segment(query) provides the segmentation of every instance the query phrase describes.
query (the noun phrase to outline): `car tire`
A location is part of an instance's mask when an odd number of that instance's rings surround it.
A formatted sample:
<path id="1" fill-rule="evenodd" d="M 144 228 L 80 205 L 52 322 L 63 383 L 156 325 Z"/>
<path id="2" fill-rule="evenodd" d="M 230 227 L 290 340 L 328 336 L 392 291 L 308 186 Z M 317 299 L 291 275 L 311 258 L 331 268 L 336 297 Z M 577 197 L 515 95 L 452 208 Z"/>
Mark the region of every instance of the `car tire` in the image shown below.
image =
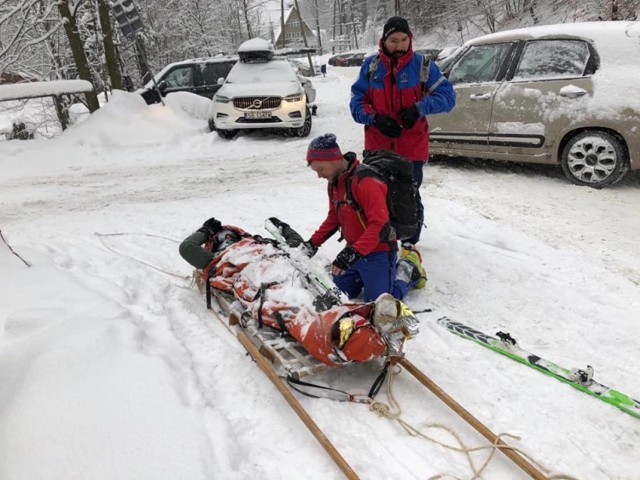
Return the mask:
<path id="1" fill-rule="evenodd" d="M 310 111 L 308 107 L 305 107 L 305 120 L 302 127 L 296 128 L 292 128 L 291 131 L 292 136 L 303 137 L 307 137 L 310 133 L 312 126 L 312 116 Z"/>
<path id="2" fill-rule="evenodd" d="M 220 137 L 224 139 L 229 140 L 233 139 L 236 135 L 237 134 L 237 130 L 224 130 L 218 129 L 217 132 Z"/>
<path id="3" fill-rule="evenodd" d="M 562 149 L 561 158 L 561 163 L 563 171 L 570 181 L 578 185 L 601 188 L 615 184 L 621 180 L 629 170 L 629 160 L 627 151 L 620 139 L 613 135 L 604 131 L 592 130 L 579 133 L 571 138 Z"/>
<path id="4" fill-rule="evenodd" d="M 216 131 L 215 124 L 213 118 L 209 118 L 208 121 L 208 125 L 210 132 L 212 132 Z"/>

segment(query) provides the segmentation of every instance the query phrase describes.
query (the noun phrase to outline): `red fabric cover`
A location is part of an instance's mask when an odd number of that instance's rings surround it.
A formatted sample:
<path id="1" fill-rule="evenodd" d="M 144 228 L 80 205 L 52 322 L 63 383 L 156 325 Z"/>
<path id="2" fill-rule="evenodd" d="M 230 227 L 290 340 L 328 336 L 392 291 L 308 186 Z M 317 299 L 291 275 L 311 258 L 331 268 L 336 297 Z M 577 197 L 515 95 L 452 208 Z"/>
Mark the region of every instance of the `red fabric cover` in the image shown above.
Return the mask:
<path id="1" fill-rule="evenodd" d="M 247 309 L 256 320 L 260 315 L 265 326 L 280 330 L 280 323 L 277 318 L 278 314 L 286 326 L 288 332 L 316 358 L 329 366 L 336 366 L 353 361 L 368 361 L 381 356 L 385 350 L 385 344 L 381 336 L 369 321 L 374 303 L 338 305 L 324 312 L 317 312 L 309 305 L 292 305 L 279 300 L 283 296 L 277 292 L 284 287 L 280 284 L 268 285 L 259 296 L 260 285 L 256 285 L 243 273 L 248 265 L 256 266 L 255 262 L 259 262 L 255 271 L 264 273 L 277 262 L 286 261 L 285 257 L 269 255 L 271 246 L 257 243 L 253 238 L 246 238 L 229 247 L 215 258 L 215 276 L 209 280 L 212 286 L 232 295 Z M 356 321 L 356 328 L 340 351 L 333 336 L 333 325 L 346 315 Z M 243 260 L 237 265 L 228 260 L 231 258 Z"/>

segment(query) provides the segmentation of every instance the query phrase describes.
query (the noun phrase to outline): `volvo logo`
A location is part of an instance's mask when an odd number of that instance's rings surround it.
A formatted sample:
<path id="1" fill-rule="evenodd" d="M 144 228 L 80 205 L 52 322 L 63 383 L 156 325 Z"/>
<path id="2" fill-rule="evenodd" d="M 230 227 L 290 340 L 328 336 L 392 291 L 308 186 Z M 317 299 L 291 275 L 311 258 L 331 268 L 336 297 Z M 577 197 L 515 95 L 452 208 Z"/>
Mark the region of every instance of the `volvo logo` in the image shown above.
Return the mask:
<path id="1" fill-rule="evenodd" d="M 262 106 L 262 100 L 258 99 L 255 99 L 252 104 L 252 107 L 258 109 L 260 109 Z"/>

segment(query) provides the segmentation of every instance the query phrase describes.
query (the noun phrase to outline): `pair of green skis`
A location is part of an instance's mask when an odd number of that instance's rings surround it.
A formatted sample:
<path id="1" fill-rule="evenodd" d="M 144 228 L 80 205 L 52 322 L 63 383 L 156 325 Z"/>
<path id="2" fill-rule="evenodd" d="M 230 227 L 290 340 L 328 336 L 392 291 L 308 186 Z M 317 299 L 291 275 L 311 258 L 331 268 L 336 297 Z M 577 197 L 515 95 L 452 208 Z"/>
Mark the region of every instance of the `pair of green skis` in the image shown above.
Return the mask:
<path id="1" fill-rule="evenodd" d="M 494 336 L 489 335 L 443 316 L 437 322 L 451 332 L 466 339 L 471 340 L 485 347 L 495 351 L 568 384 L 575 388 L 602 400 L 637 418 L 640 418 L 640 401 L 636 400 L 628 395 L 593 380 L 593 368 L 589 366 L 584 370 L 569 369 L 544 359 L 521 348 L 509 334 L 499 332 Z"/>

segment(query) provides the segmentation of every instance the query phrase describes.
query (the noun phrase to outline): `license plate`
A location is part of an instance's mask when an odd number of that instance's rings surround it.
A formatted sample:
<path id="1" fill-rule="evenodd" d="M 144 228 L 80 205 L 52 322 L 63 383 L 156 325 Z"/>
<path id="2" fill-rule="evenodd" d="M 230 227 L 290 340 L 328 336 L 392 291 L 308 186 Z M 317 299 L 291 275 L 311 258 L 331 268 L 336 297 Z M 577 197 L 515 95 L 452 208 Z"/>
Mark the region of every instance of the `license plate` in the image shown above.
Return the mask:
<path id="1" fill-rule="evenodd" d="M 244 114 L 244 118 L 249 119 L 270 119 L 272 116 L 271 112 L 265 112 L 257 111 L 255 112 L 245 112 Z"/>

